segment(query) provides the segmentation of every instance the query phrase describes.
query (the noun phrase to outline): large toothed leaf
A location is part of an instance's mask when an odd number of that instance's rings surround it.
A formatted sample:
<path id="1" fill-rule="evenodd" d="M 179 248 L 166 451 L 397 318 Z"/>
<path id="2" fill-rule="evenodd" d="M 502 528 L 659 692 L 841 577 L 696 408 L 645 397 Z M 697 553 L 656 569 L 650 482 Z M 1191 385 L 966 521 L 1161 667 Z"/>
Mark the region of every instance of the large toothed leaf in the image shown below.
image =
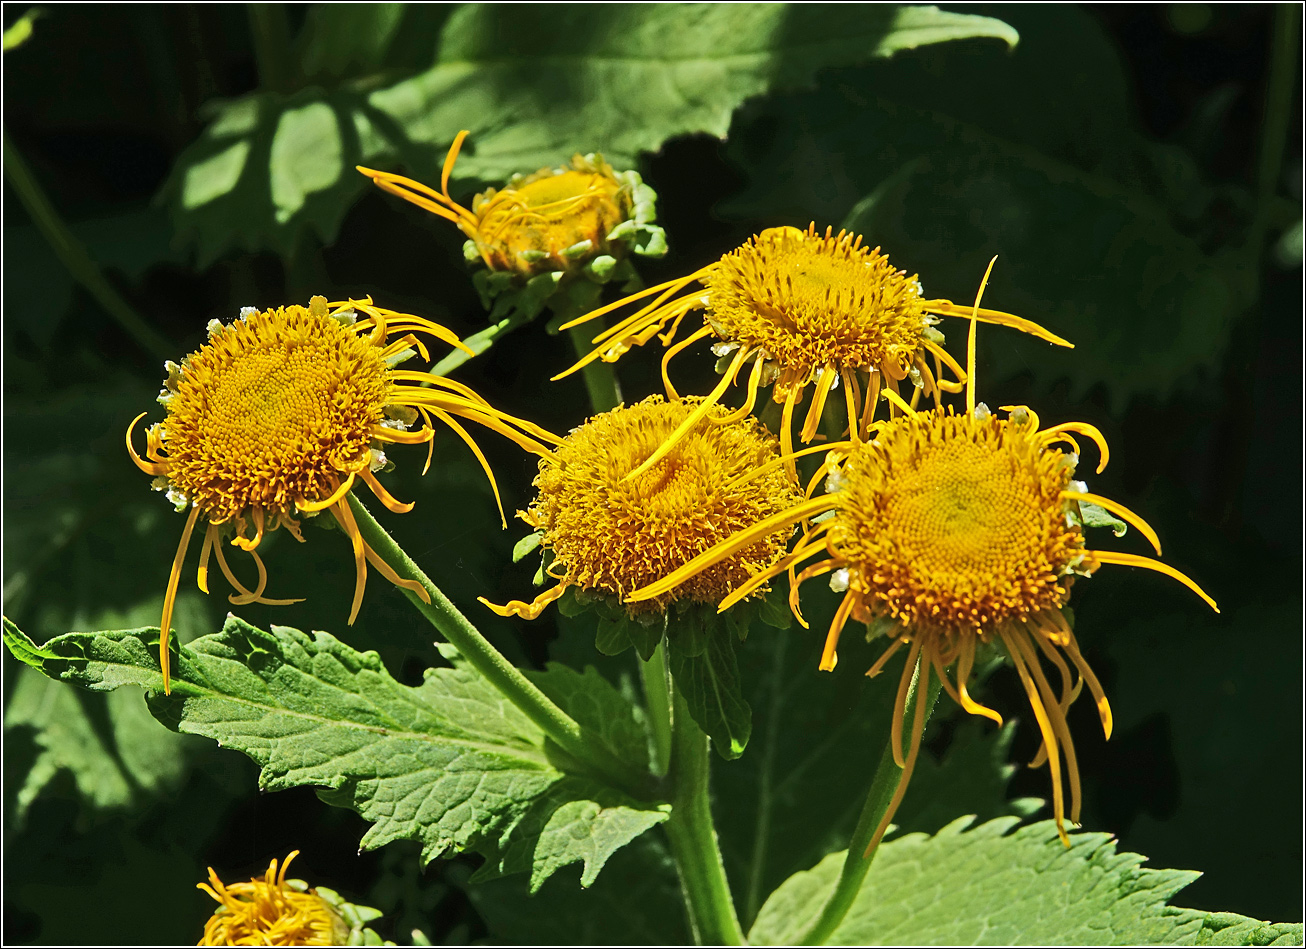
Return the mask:
<path id="1" fill-rule="evenodd" d="M 132 416 L 152 403 L 156 390 L 124 377 L 31 399 L 9 398 L 5 405 L 4 601 L 7 612 L 39 635 L 50 635 L 75 627 L 140 626 L 160 618 L 167 563 L 138 555 L 143 550 L 174 548 L 183 521 L 126 458 L 121 436 Z M 139 807 L 184 785 L 188 768 L 207 743 L 161 730 L 135 696 L 89 694 L 6 662 L 11 686 L 4 717 L 15 819 L 21 825 L 29 809 L 45 793 L 58 790 L 60 776 L 70 777 L 83 814 Z M 212 612 L 198 592 L 184 589 L 178 597 L 175 626 L 183 637 L 212 626 Z M 134 245 L 137 229 L 127 226 L 121 240 Z M 45 314 L 38 309 L 21 309 L 37 324 Z"/>
<path id="2" fill-rule="evenodd" d="M 884 675 L 870 681 L 863 674 L 883 649 L 886 640 L 867 645 L 859 627 L 849 627 L 841 643 L 839 664 L 833 673 L 818 670 L 822 646 L 838 598 L 821 584 L 810 582 L 803 587 L 801 603 L 811 630 L 756 627 L 739 655 L 745 697 L 753 708 L 754 734 L 747 752 L 739 761 L 715 770 L 716 817 L 724 860 L 745 927 L 757 914 L 768 893 L 796 872 L 847 844 L 880 754 L 888 739 L 901 660 L 893 660 Z M 908 830 L 934 832 L 963 813 L 978 813 L 985 819 L 1011 813 L 1028 814 L 1036 801 L 1006 801 L 1006 785 L 1012 771 L 1007 752 L 1013 732 L 1011 725 L 1002 730 L 963 715 L 945 695 L 938 701 L 928 736 L 934 735 L 934 722 L 961 714 L 964 718 L 940 762 L 925 749 L 895 822 Z"/>
<path id="3" fill-rule="evenodd" d="M 933 837 L 915 834 L 884 843 L 852 907 L 826 943 L 833 945 L 970 945 L 1051 944 L 1116 945 L 1161 944 L 1289 945 L 1302 942 L 1302 925 L 1262 923 L 1232 914 L 1214 914 L 1169 906 L 1168 901 L 1199 874 L 1191 871 L 1146 869 L 1139 854 L 1119 853 L 1111 836 L 1100 833 L 1074 834 L 1069 851 L 1061 845 L 1052 822 L 1041 822 L 1009 833 L 1016 819 L 1001 818 L 968 830 L 971 818 L 958 819 Z M 753 945 L 780 945 L 797 941 L 814 922 L 837 880 L 845 854 L 838 853 L 787 880 L 768 900 L 748 936 Z"/>
<path id="4" fill-rule="evenodd" d="M 912 53 L 885 64 L 826 73 L 817 90 L 779 97 L 767 106 L 744 109 L 731 132 L 730 152 L 752 181 L 730 210 L 756 218 L 849 227 L 883 248 L 894 264 L 920 276 L 926 294 L 971 303 L 990 257 L 999 257 L 984 304 L 1036 321 L 1075 344 L 1075 350 L 1058 348 L 999 327 L 981 331 L 981 384 L 1031 372 L 1043 392 L 1068 379 L 1072 399 L 1102 384 L 1118 409 L 1134 396 L 1161 397 L 1218 369 L 1233 321 L 1248 300 L 1247 274 L 1237 253 L 1212 253 L 1191 227 L 1211 192 L 1183 152 L 1147 140 L 1129 116 L 1126 77 L 1117 52 L 1092 16 L 1068 6 L 1009 12 L 1023 39 L 1011 54 L 990 44 L 950 44 Z M 963 353 L 964 323 L 946 319 L 940 328 Z"/>
<path id="5" fill-rule="evenodd" d="M 163 696 L 156 656 L 157 629 L 67 634 L 39 647 L 6 620 L 5 642 L 16 657 L 47 674 L 100 692 L 132 684 L 150 689 L 149 706 L 154 716 L 175 730 L 203 735 L 246 754 L 261 765 L 260 786 L 267 790 L 316 785 L 326 802 L 354 809 L 372 823 L 362 842 L 365 849 L 403 838 L 420 839 L 426 860 L 450 851 L 477 850 L 490 854 L 498 873 L 531 870 L 533 888 L 562 865 L 580 861 L 590 882 L 612 852 L 667 816 L 667 805 L 637 801 L 555 766 L 540 730 L 452 652 L 454 668 L 429 669 L 421 687 L 407 687 L 393 680 L 373 652 L 359 653 L 323 631 L 310 635 L 284 626 L 262 631 L 230 616 L 222 632 L 201 638 L 181 649 L 174 671 L 171 696 Z M 616 692 L 601 677 L 555 672 L 540 677 L 562 681 L 553 691 L 579 705 L 614 710 Z"/>
<path id="6" fill-rule="evenodd" d="M 461 127 L 471 127 L 473 147 L 459 173 L 490 180 L 533 169 L 576 150 L 599 150 L 617 164 L 627 164 L 672 136 L 696 132 L 725 136 L 734 109 L 749 96 L 808 83 L 820 67 L 853 63 L 919 46 L 968 37 L 994 37 L 1014 46 L 1017 33 L 999 20 L 923 7 L 779 4 L 631 5 L 606 4 L 589 6 L 522 6 L 466 5 L 455 15 L 442 35 L 438 62 L 432 69 L 372 95 L 371 104 L 400 123 L 414 142 L 446 145 Z"/>
<path id="7" fill-rule="evenodd" d="M 512 879 L 473 883 L 457 876 L 457 867 L 451 872 L 487 926 L 492 940 L 501 944 L 538 945 L 689 945 L 692 941 L 675 867 L 661 834 L 646 834 L 613 856 L 595 884 L 586 890 L 576 885 L 574 872 L 562 872 L 551 879 L 535 894 L 529 895 Z"/>
<path id="8" fill-rule="evenodd" d="M 734 109 L 749 96 L 807 83 L 821 66 L 858 62 L 915 47 L 968 37 L 990 37 L 1015 45 L 1016 32 L 996 19 L 923 7 L 766 5 L 467 5 L 443 20 L 405 10 L 404 14 L 376 4 L 363 14 L 312 14 L 305 28 L 304 73 L 331 83 L 340 72 L 374 72 L 330 90 L 309 87 L 291 96 L 262 92 L 214 107 L 215 117 L 200 139 L 181 155 L 166 190 L 178 229 L 191 235 L 204 263 L 231 248 L 270 249 L 287 254 L 307 232 L 332 242 L 348 207 L 369 185 L 353 165 L 399 160 L 416 176 L 436 181 L 446 148 L 460 129 L 469 128 L 473 137 L 457 168 L 458 177 L 494 181 L 564 162 L 575 152 L 601 151 L 620 169 L 673 136 L 703 131 L 724 137 Z M 385 55 L 385 44 L 422 41 L 436 52 L 434 64 L 396 82 L 391 72 L 413 65 Z M 354 28 L 357 17 L 376 21 L 372 30 Z"/>

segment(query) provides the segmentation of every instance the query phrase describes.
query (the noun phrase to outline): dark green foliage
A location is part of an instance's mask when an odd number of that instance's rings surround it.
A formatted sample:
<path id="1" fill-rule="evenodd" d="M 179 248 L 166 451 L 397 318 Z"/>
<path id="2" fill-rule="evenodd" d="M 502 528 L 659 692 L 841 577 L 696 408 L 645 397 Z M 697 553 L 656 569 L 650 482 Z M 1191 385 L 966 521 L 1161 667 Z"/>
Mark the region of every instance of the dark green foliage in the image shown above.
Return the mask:
<path id="1" fill-rule="evenodd" d="M 207 320 L 322 293 L 373 293 L 379 303 L 447 322 L 480 352 L 455 373 L 498 406 L 565 433 L 587 414 L 579 381 L 547 382 L 575 358 L 566 340 L 501 311 L 489 327 L 451 225 L 376 192 L 351 166 L 369 162 L 434 183 L 452 134 L 471 128 L 453 196 L 596 149 L 656 187 L 669 257 L 633 263 L 646 284 L 690 273 L 766 225 L 855 225 L 936 295 L 970 303 L 988 257 L 1000 255 L 984 303 L 1038 321 L 1077 344 L 1065 352 L 999 327 L 980 330 L 979 395 L 992 406 L 1030 401 L 1047 424 L 1084 418 L 1107 433 L 1114 461 L 1089 489 L 1125 502 L 1158 528 L 1167 557 L 1221 601 L 1217 617 L 1166 578 L 1109 566 L 1075 588 L 1076 631 L 1116 710 L 1116 734 L 1105 744 L 1088 701 L 1070 712 L 1085 783 L 1084 834 L 1068 856 L 1043 825 L 1013 831 L 992 818 L 1025 815 L 1048 790 L 1046 769 L 1025 770 L 1039 744 L 1017 679 L 1000 669 L 982 687 L 1008 726 L 966 719 L 941 697 L 912 786 L 845 939 L 965 941 L 967 919 L 1002 924 L 1013 897 L 1039 890 L 1002 874 L 1033 859 L 1100 870 L 1110 881 L 1080 942 L 1300 943 L 1300 929 L 1256 920 L 1300 917 L 1301 532 L 1284 503 L 1300 495 L 1300 102 L 1285 106 L 1287 150 L 1267 148 L 1266 101 L 1276 10 L 1214 6 L 1206 23 L 1182 18 L 1183 8 L 967 7 L 961 13 L 869 6 L 324 5 L 267 8 L 286 39 L 270 62 L 244 6 L 48 6 L 23 44 L 6 52 L 6 132 L 70 230 L 132 307 L 182 355 L 200 345 Z M 141 940 L 139 905 L 123 898 L 122 880 L 149 881 L 151 941 L 193 943 L 212 902 L 193 887 L 209 866 L 236 880 L 301 847 L 296 873 L 387 912 L 377 930 L 403 943 L 420 927 L 436 941 L 683 943 L 690 939 L 676 876 L 652 802 L 617 799 L 525 729 L 512 749 L 540 757 L 552 783 L 445 835 L 480 852 L 422 864 L 417 840 L 357 852 L 412 828 L 376 831 L 362 772 L 324 782 L 308 761 L 298 774 L 342 807 L 325 807 L 307 786 L 260 794 L 257 767 L 208 740 L 159 728 L 150 709 L 175 724 L 211 705 L 83 691 L 5 658 L 6 935 L 15 943 L 131 943 Z M 384 483 L 417 509 L 385 526 L 503 652 L 631 763 L 650 757 L 636 662 L 664 639 L 701 722 L 736 760 L 714 759 L 714 805 L 728 872 L 746 929 L 772 897 L 756 937 L 782 938 L 802 907 L 781 902 L 835 868 L 883 743 L 899 662 L 874 682 L 861 676 L 880 650 L 849 624 L 835 674 L 816 671 L 831 599 L 818 579 L 802 591 L 811 630 L 683 615 L 648 627 L 602 605 L 528 624 L 497 618 L 474 601 L 528 588 L 534 560 L 519 569 L 476 460 L 446 431 L 423 479 L 420 449 L 397 449 Z M 5 223 L 5 614 L 39 643 L 74 630 L 140 630 L 156 624 L 182 520 L 124 456 L 126 422 L 153 404 L 164 370 L 68 275 L 9 187 Z M 240 607 L 248 644 L 274 623 L 339 632 L 342 641 L 282 631 L 243 658 L 270 675 L 286 649 L 350 659 L 401 697 L 459 678 L 403 596 L 374 575 L 358 623 L 344 628 L 354 570 L 343 534 L 311 529 L 303 546 L 279 532 L 266 540 L 270 596 L 309 596 L 294 608 Z M 205 636 L 204 662 L 217 662 L 226 584 L 198 594 L 191 551 L 175 621 L 181 644 Z M 486 435 L 508 514 L 528 504 L 535 462 Z M 935 859 L 947 872 L 983 837 L 957 902 L 939 899 L 912 874 Z M 618 363 L 627 403 L 657 389 L 656 345 Z M 673 372 L 683 391 L 701 391 L 713 361 L 686 353 Z M 1141 538 L 1097 530 L 1094 544 L 1143 553 Z M 1187 882 L 1180 901 L 1248 915 L 1167 909 L 1164 899 Z M 130 637 L 142 668 L 156 660 L 146 634 Z M 941 325 L 958 354 L 965 324 Z M 6 5 L 6 28 L 27 11 Z"/>

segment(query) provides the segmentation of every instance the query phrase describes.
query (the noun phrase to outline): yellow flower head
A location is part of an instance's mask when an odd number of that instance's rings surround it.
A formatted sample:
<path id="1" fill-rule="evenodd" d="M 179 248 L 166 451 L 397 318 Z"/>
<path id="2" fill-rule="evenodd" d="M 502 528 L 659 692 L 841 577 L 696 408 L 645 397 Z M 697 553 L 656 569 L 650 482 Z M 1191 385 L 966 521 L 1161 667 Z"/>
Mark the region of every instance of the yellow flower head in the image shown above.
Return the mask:
<path id="1" fill-rule="evenodd" d="M 1078 767 L 1065 713 L 1087 681 L 1109 739 L 1112 719 L 1108 702 L 1061 611 L 1076 575 L 1089 576 L 1103 563 L 1146 567 L 1180 580 L 1215 609 L 1215 602 L 1184 574 L 1156 560 L 1132 554 L 1086 549 L 1082 525 L 1090 511 L 1103 509 L 1135 526 L 1160 555 L 1160 543 L 1153 529 L 1125 506 L 1091 493 L 1083 483 L 1072 480 L 1079 451 L 1075 433 L 1093 440 L 1101 451 L 1100 473 L 1110 456 L 1100 431 L 1087 423 L 1070 422 L 1041 429 L 1036 414 L 1024 406 L 1006 406 L 1007 419 L 974 402 L 974 326 L 972 322 L 967 413 L 961 416 L 941 409 L 918 413 L 890 391 L 902 415 L 870 426 L 869 440 L 856 439 L 832 447 L 818 475 L 827 471 L 826 494 L 794 506 L 781 517 L 745 531 L 628 598 L 636 602 L 665 595 L 726 552 L 783 523 L 805 525 L 795 549 L 724 598 L 722 610 L 783 571 L 820 557 L 799 572 L 790 588 L 790 607 L 803 625 L 797 598 L 802 581 L 825 573 L 843 597 L 829 630 L 819 668 L 834 670 L 840 633 L 849 619 L 886 626 L 894 641 L 868 672 L 873 677 L 902 645 L 910 645 L 897 693 L 890 745 L 904 777 L 869 846 L 879 843 L 905 790 L 920 747 L 926 702 L 918 700 L 906 749 L 902 742 L 908 688 L 919 668 L 919 696 L 933 674 L 963 709 L 1001 723 L 1001 715 L 975 702 L 966 691 L 979 642 L 1003 646 L 1020 676 L 1044 741 L 1036 763 L 1050 762 L 1055 820 L 1066 844 L 1061 762 L 1064 757 L 1071 793 L 1070 820 L 1078 821 L 1080 798 Z M 1042 666 L 1044 658 L 1055 668 L 1060 689 L 1054 689 Z M 1080 674 L 1075 682 L 1065 656 Z"/>
<path id="2" fill-rule="evenodd" d="M 521 517 L 541 533 L 541 544 L 554 557 L 547 571 L 560 583 L 528 604 L 516 600 L 503 607 L 486 604 L 499 613 L 532 619 L 569 587 L 619 598 L 675 570 L 736 533 L 775 516 L 799 499 L 796 487 L 779 462 L 776 440 L 756 420 L 714 405 L 703 421 L 656 464 L 635 478 L 626 477 L 701 405 L 698 399 L 667 402 L 656 396 L 594 416 L 569 434 L 555 450 L 540 460 L 536 501 Z M 627 607 L 631 615 L 663 610 L 675 599 L 715 604 L 752 575 L 767 569 L 781 556 L 791 531 L 787 524 L 772 533 L 762 533 L 722 557 L 673 592 Z"/>
<path id="3" fill-rule="evenodd" d="M 209 868 L 209 883 L 196 884 L 220 904 L 206 924 L 199 946 L 328 946 L 345 944 L 351 929 L 329 902 L 297 880 L 286 881 L 286 871 L 300 851 L 291 851 L 278 871 L 278 861 L 274 858 L 262 878 L 225 885 L 213 869 Z"/>
<path id="4" fill-rule="evenodd" d="M 703 411 L 717 402 L 747 368 L 747 405 L 752 409 L 758 387 L 773 384 L 772 399 L 783 404 L 781 439 L 786 456 L 792 452 L 792 417 L 808 386 L 816 389 L 799 436 L 804 443 L 815 438 L 827 397 L 842 384 L 849 430 L 865 438 L 882 388 L 898 394 L 904 380 L 912 387 L 910 403 L 914 408 L 922 395 L 933 396 L 938 406 L 943 391 L 959 392 L 965 373 L 942 347 L 943 337 L 934 327 L 940 315 L 970 316 L 970 309 L 941 299 L 926 299 L 917 277 L 895 269 L 880 251 L 862 246 L 860 237 L 846 232 L 818 234 L 813 223 L 806 231 L 787 226 L 765 230 L 707 267 L 596 310 L 562 327 L 574 326 L 651 295 L 653 301 L 593 338 L 596 348 L 558 379 L 597 359 L 613 362 L 633 346 L 642 345 L 659 333 L 664 346 L 670 346 L 683 318 L 694 309 L 705 309 L 703 325 L 667 351 L 661 367 L 668 396 L 676 393 L 666 371 L 671 358 L 697 341 L 714 337 L 722 380 L 703 403 Z M 1031 322 L 1004 312 L 980 309 L 979 320 L 1011 326 L 1063 347 L 1071 344 Z M 703 288 L 677 298 L 678 293 L 697 281 Z M 957 378 L 945 379 L 945 366 Z"/>
<path id="5" fill-rule="evenodd" d="M 351 540 L 356 566 L 356 585 L 349 623 L 358 615 L 369 560 L 386 578 L 426 599 L 426 591 L 415 581 L 402 579 L 363 541 L 345 496 L 361 480 L 389 510 L 404 514 L 414 506 L 394 500 L 374 474 L 387 465 L 386 445 L 428 443 L 428 467 L 434 418 L 449 426 L 471 447 L 494 485 L 494 477 L 458 416 L 492 428 L 533 452 L 547 451 L 541 441 L 557 441 L 544 430 L 495 410 L 465 385 L 425 373 L 394 368 L 416 352 L 428 360 L 427 348 L 413 333 L 422 333 L 465 349 L 453 333 L 430 321 L 373 306 L 370 299 L 330 304 L 318 295 L 307 308 L 296 305 L 265 311 L 247 307 L 233 324 L 209 323 L 209 342 L 178 364 L 168 363 L 168 377 L 159 399 L 168 414 L 149 429 L 144 460 L 132 448 L 132 431 L 144 412 L 126 430 L 130 456 L 180 510 L 190 510 L 169 578 L 161 624 L 160 656 L 165 692 L 170 691 L 168 637 L 181 568 L 195 524 L 203 514 L 206 525 L 197 585 L 206 593 L 210 554 L 237 593 L 229 598 L 233 604 L 299 602 L 265 597 L 267 572 L 257 550 L 265 534 L 283 527 L 301 542 L 300 518 L 329 510 Z M 235 577 L 222 550 L 227 539 L 252 556 L 259 576 L 252 590 Z"/>
<path id="6" fill-rule="evenodd" d="M 635 172 L 618 173 L 598 155 L 575 155 L 566 168 L 545 168 L 526 176 L 516 176 L 504 189 L 490 189 L 474 198 L 470 210 L 451 199 L 448 188 L 451 173 L 468 131 L 464 130 L 457 135 L 444 162 L 440 192 L 404 176 L 361 167 L 357 169 L 384 190 L 455 223 L 469 239 L 468 258 L 478 258 L 492 271 L 505 271 L 527 276 L 553 271 L 568 271 L 596 255 L 625 253 L 615 229 L 632 219 L 641 183 Z"/>

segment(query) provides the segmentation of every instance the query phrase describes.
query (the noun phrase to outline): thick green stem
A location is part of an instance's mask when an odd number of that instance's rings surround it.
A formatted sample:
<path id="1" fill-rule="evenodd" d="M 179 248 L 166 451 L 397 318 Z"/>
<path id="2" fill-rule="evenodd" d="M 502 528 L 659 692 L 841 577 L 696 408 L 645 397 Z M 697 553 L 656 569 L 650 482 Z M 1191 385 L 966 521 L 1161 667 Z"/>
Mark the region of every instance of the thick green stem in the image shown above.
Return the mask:
<path id="1" fill-rule="evenodd" d="M 349 503 L 364 541 L 402 577 L 419 582 L 430 597 L 431 603 L 423 602 L 415 593 L 404 591 L 420 612 L 469 661 L 471 665 L 538 726 L 568 755 L 600 775 L 615 786 L 637 797 L 647 797 L 650 792 L 647 777 L 624 764 L 604 746 L 586 736 L 579 725 L 531 682 L 491 644 L 443 594 L 390 536 L 356 497 L 350 493 Z"/>
<path id="2" fill-rule="evenodd" d="M 601 360 L 597 360 L 586 365 L 581 371 L 594 412 L 607 411 L 622 403 L 622 397 L 613 366 Z M 573 327 L 567 331 L 578 357 L 582 357 L 589 354 L 593 347 L 591 340 L 602 328 L 601 324 L 591 323 Z"/>
<path id="3" fill-rule="evenodd" d="M 653 743 L 653 773 L 660 777 L 666 775 L 669 767 L 672 744 L 671 713 L 671 695 L 663 643 L 659 643 L 650 659 L 639 663 L 641 676 L 645 692 L 649 722 Z"/>
<path id="4" fill-rule="evenodd" d="M 672 814 L 665 824 L 695 938 L 702 945 L 744 945 L 744 939 L 726 877 L 710 807 L 709 792 L 710 768 L 708 738 L 689 714 L 687 704 L 672 679 L 672 744 L 670 777 L 673 785 Z"/>
<path id="5" fill-rule="evenodd" d="M 28 214 L 73 278 L 86 289 L 100 305 L 139 346 L 164 361 L 174 355 L 174 346 L 152 328 L 121 296 L 103 275 L 82 244 L 69 230 L 39 185 L 19 152 L 5 133 L 3 140 L 3 160 L 5 173 Z"/>
<path id="6" fill-rule="evenodd" d="M 817 921 L 799 941 L 800 945 L 821 945 L 832 935 L 851 907 L 878 851 L 878 846 L 863 858 L 864 853 L 898 789 L 904 771 L 895 762 L 891 745 L 886 745 L 873 778 L 859 819 L 851 838 L 843 869 L 835 889 Z M 921 698 L 918 688 L 921 670 L 927 666 L 922 660 L 913 676 L 903 714 L 904 722 L 912 722 L 917 701 Z M 940 691 L 940 683 L 931 675 L 926 689 L 924 714 L 927 721 Z"/>

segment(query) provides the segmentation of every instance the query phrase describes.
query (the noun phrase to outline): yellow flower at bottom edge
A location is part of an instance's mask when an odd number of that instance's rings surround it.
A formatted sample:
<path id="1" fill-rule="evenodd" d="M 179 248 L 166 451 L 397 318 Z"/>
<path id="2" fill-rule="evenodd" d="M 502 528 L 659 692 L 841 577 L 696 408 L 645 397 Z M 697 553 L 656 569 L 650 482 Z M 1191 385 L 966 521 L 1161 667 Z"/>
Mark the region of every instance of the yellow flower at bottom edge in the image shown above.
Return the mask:
<path id="1" fill-rule="evenodd" d="M 275 857 L 262 878 L 225 885 L 213 869 L 209 868 L 209 883 L 196 884 L 220 904 L 206 924 L 199 946 L 326 946 L 346 944 L 351 929 L 327 901 L 299 881 L 286 881 L 287 868 L 300 851 L 292 851 L 279 868 Z"/>
<path id="2" fill-rule="evenodd" d="M 435 420 L 452 428 L 474 452 L 499 496 L 491 470 L 459 418 L 493 429 L 529 451 L 544 453 L 556 437 L 536 426 L 496 410 L 463 384 L 427 373 L 394 368 L 415 353 L 430 359 L 415 331 L 465 349 L 455 335 L 437 323 L 373 306 L 370 298 L 331 304 L 317 295 L 307 308 L 295 305 L 264 311 L 246 307 L 232 324 L 209 323 L 209 342 L 177 364 L 168 363 L 169 375 L 159 398 L 167 417 L 147 430 L 146 459 L 132 448 L 132 431 L 144 412 L 127 429 L 127 449 L 139 469 L 152 476 L 179 511 L 190 509 L 169 577 L 161 623 L 160 658 L 165 692 L 170 692 L 169 634 L 180 573 L 193 530 L 202 514 L 207 522 L 196 582 L 206 594 L 210 554 L 237 593 L 230 602 L 282 605 L 299 601 L 264 597 L 268 572 L 256 551 L 265 534 L 283 527 L 302 543 L 299 518 L 329 511 L 352 542 L 357 581 L 348 623 L 355 620 L 363 598 L 368 562 L 393 583 L 427 599 L 426 591 L 415 581 L 402 579 L 363 541 L 346 497 L 359 480 L 391 511 L 404 514 L 414 506 L 391 497 L 375 475 L 387 466 L 385 445 L 428 443 L 428 468 Z M 252 556 L 258 575 L 253 590 L 237 579 L 226 560 L 222 544 L 227 540 Z"/>
<path id="3" fill-rule="evenodd" d="M 747 369 L 746 403 L 751 411 L 759 387 L 773 385 L 772 400 L 783 405 L 780 430 L 783 453 L 792 453 L 794 412 L 809 385 L 815 392 L 798 437 L 805 443 L 814 440 L 827 398 L 841 385 L 849 431 L 863 438 L 872 421 L 882 388 L 897 394 L 904 381 L 913 388 L 909 401 L 914 409 L 922 395 L 933 396 L 938 406 L 943 391 L 958 392 L 966 374 L 942 346 L 943 336 L 933 328 L 941 316 L 970 316 L 972 308 L 925 297 L 919 279 L 893 267 L 879 249 L 861 246 L 862 237 L 846 232 L 818 234 L 813 223 L 804 231 L 789 226 L 767 229 L 713 263 L 686 276 L 644 290 L 582 316 L 562 328 L 573 327 L 644 298 L 654 300 L 593 338 L 597 348 L 555 379 L 561 378 L 597 359 L 611 362 L 657 335 L 669 349 L 662 360 L 662 377 L 669 398 L 677 397 L 667 372 L 669 360 L 695 343 L 712 337 L 722 379 L 699 407 L 705 413 Z M 1030 321 L 1001 311 L 978 309 L 979 320 L 1009 326 L 1063 347 L 1072 344 Z M 687 313 L 704 309 L 703 325 L 671 347 L 671 343 Z M 660 450 L 665 451 L 698 420 L 691 416 Z M 703 288 L 678 297 L 678 293 L 697 281 Z M 662 456 L 655 452 L 644 464 L 651 465 Z M 944 378 L 945 367 L 957 377 L 954 381 Z"/>
<path id="4" fill-rule="evenodd" d="M 553 557 L 547 572 L 560 583 L 540 594 L 532 603 L 513 601 L 502 607 L 480 600 L 501 615 L 517 615 L 531 620 L 570 587 L 618 598 L 673 571 L 735 533 L 785 511 L 799 498 L 797 487 L 781 465 L 776 438 L 751 417 L 714 405 L 703 420 L 655 465 L 636 477 L 629 477 L 701 403 L 697 398 L 667 402 L 656 396 L 594 416 L 572 432 L 539 462 L 536 502 L 520 517 L 541 533 L 541 544 Z M 732 589 L 781 557 L 793 528 L 788 523 L 721 558 L 673 593 L 626 608 L 631 615 L 660 612 L 677 598 L 716 604 Z"/>
<path id="5" fill-rule="evenodd" d="M 1100 473 L 1110 457 L 1103 435 L 1088 423 L 1070 422 L 1041 429 L 1036 414 L 1024 406 L 1007 406 L 1004 420 L 974 401 L 973 328 L 968 412 L 962 416 L 940 409 L 917 413 L 899 399 L 900 417 L 872 425 L 867 442 L 857 439 L 834 446 L 818 474 L 828 471 L 826 494 L 797 504 L 778 517 L 747 529 L 627 598 L 634 602 L 664 596 L 730 552 L 783 525 L 803 523 L 804 529 L 793 551 L 743 584 L 719 605 L 722 610 L 782 572 L 791 571 L 790 606 L 804 626 L 797 599 L 802 581 L 829 572 L 831 588 L 844 594 L 827 636 L 819 668 L 833 671 L 840 634 L 848 620 L 887 622 L 893 642 L 867 673 L 874 677 L 903 645 L 910 647 L 897 689 L 890 744 L 903 778 L 866 852 L 881 840 L 904 794 L 920 748 L 926 703 L 917 700 L 906 748 L 903 743 L 907 694 L 919 668 L 918 695 L 923 695 L 933 674 L 964 710 L 1002 723 L 1000 714 L 974 701 L 967 691 L 978 643 L 1000 643 L 1018 672 L 1044 742 L 1034 765 L 1050 762 L 1055 823 L 1066 845 L 1062 760 L 1070 786 L 1070 819 L 1077 823 L 1080 809 L 1079 769 L 1065 714 L 1087 681 L 1108 739 L 1113 725 L 1109 705 L 1062 612 L 1076 576 L 1090 576 L 1102 563 L 1136 566 L 1161 572 L 1185 584 L 1218 612 L 1215 602 L 1188 577 L 1164 563 L 1134 554 L 1085 548 L 1082 504 L 1100 506 L 1136 527 L 1160 555 L 1160 542 L 1151 527 L 1123 505 L 1091 493 L 1072 477 L 1079 453 L 1075 433 L 1093 440 L 1101 452 Z M 1059 690 L 1044 672 L 1044 659 L 1054 668 Z M 799 565 L 825 555 L 796 574 Z"/>

